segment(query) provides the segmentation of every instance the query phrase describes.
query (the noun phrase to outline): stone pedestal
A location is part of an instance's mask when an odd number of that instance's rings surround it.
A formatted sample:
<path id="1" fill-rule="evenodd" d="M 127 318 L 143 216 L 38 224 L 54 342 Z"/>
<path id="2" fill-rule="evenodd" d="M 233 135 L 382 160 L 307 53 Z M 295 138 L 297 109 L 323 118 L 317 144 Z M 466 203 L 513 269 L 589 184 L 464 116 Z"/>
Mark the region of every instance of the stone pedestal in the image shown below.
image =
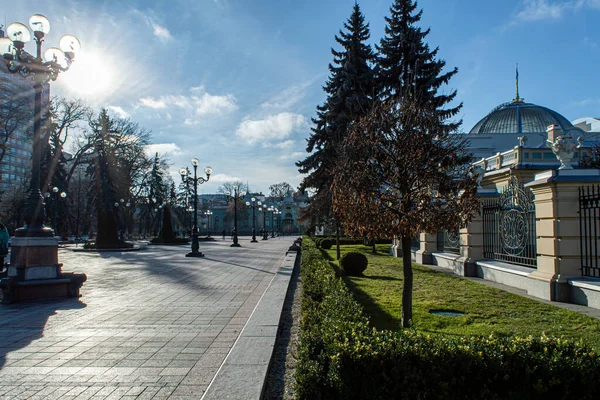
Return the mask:
<path id="1" fill-rule="evenodd" d="M 579 209 L 579 188 L 584 185 L 600 181 L 600 170 L 572 170 L 565 169 L 548 171 L 536 175 L 534 181 L 526 185 L 535 194 L 537 249 L 537 270 L 529 274 L 529 278 L 545 283 L 545 285 L 536 285 L 538 292 L 527 291 L 535 296 L 554 301 L 569 301 L 570 295 L 567 279 L 581 276 Z"/>
<path id="2" fill-rule="evenodd" d="M 10 265 L 7 272 L 7 278 L 0 280 L 0 289 L 2 293 L 2 303 L 7 304 L 20 301 L 70 297 L 79 297 L 79 290 L 87 278 L 85 274 L 65 273 L 61 271 L 62 264 L 58 263 L 58 237 L 13 237 L 11 245 L 11 252 Z"/>
<path id="3" fill-rule="evenodd" d="M 420 240 L 420 245 L 419 249 L 416 253 L 415 258 L 416 263 L 423 264 L 433 264 L 433 252 L 437 251 L 437 235 L 425 233 L 421 233 L 419 238 Z"/>

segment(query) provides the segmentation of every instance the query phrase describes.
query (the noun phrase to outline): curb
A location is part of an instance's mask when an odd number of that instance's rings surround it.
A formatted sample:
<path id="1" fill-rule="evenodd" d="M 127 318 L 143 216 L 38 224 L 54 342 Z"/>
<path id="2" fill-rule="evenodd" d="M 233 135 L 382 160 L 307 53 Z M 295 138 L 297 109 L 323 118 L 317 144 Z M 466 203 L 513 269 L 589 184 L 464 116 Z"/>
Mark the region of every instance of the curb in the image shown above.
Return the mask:
<path id="1" fill-rule="evenodd" d="M 253 312 L 223 363 L 202 397 L 201 400 L 242 399 L 255 400 L 261 398 L 274 348 L 284 303 L 293 271 L 300 259 L 300 252 L 288 251 L 282 263 Z"/>

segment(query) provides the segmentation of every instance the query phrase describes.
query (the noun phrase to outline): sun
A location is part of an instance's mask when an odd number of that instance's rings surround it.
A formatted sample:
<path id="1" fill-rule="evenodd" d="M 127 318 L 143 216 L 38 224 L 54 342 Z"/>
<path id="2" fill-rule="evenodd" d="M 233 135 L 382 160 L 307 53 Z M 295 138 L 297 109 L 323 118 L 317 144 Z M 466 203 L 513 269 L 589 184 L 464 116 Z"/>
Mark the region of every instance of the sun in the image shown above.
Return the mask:
<path id="1" fill-rule="evenodd" d="M 71 92 L 80 95 L 94 97 L 100 97 L 110 94 L 112 91 L 114 83 L 114 75 L 109 62 L 105 59 L 94 53 L 82 53 L 77 56 L 70 69 L 61 76 L 61 79 Z"/>

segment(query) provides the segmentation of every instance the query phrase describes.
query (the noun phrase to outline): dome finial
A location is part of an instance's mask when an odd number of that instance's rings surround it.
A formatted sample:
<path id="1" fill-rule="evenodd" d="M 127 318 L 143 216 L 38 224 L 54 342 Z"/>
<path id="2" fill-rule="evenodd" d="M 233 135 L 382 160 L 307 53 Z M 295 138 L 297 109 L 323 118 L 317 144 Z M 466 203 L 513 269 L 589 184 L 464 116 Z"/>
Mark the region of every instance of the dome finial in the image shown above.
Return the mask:
<path id="1" fill-rule="evenodd" d="M 516 65 L 516 98 L 512 101 L 515 103 L 522 103 L 524 99 L 520 98 L 519 93 L 519 77 L 518 62 Z"/>

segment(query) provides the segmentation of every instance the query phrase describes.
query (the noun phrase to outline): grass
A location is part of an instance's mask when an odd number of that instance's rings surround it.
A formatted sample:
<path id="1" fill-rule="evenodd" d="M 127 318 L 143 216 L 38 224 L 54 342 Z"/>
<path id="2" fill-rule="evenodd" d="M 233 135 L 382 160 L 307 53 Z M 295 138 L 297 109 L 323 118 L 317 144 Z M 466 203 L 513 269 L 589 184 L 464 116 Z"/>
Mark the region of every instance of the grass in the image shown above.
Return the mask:
<path id="1" fill-rule="evenodd" d="M 413 325 L 418 331 L 444 335 L 491 335 L 539 336 L 543 333 L 576 340 L 580 339 L 600 351 L 600 320 L 581 314 L 510 293 L 472 281 L 426 268 L 417 264 L 413 264 L 414 277 L 413 298 Z M 371 248 L 360 245 L 341 246 L 342 254 L 349 251 L 358 251 L 364 253 L 369 261 L 369 266 L 362 277 L 344 277 L 359 302 L 363 305 L 372 325 L 377 328 L 397 331 L 401 329 L 401 314 L 403 278 L 402 273 L 402 259 L 387 256 L 389 245 L 377 245 L 378 254 L 371 254 Z M 457 311 L 466 314 L 461 317 L 437 316 L 430 313 L 431 310 Z M 335 260 L 335 246 L 327 252 L 331 260 Z M 334 267 L 339 268 L 337 261 L 331 261 Z"/>

